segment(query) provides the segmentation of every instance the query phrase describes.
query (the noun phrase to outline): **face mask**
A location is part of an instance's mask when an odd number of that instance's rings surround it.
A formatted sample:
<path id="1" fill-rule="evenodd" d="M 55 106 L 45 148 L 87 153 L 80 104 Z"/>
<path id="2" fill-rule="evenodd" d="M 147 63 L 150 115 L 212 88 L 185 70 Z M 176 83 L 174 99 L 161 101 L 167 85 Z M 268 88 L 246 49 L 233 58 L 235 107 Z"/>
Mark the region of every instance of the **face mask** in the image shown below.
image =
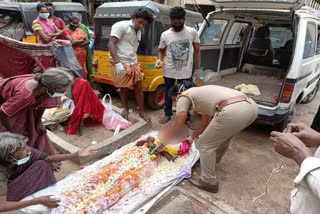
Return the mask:
<path id="1" fill-rule="evenodd" d="M 130 26 L 135 29 L 135 20 L 131 20 Z"/>
<path id="2" fill-rule="evenodd" d="M 16 165 L 19 165 L 17 166 L 22 165 L 28 162 L 30 159 L 31 152 L 30 152 L 27 154 L 29 155 L 24 158 L 17 160 L 16 161 Z"/>
<path id="3" fill-rule="evenodd" d="M 184 28 L 184 24 L 180 25 L 171 25 L 174 30 L 175 31 L 179 32 L 180 31 Z"/>
<path id="4" fill-rule="evenodd" d="M 47 92 L 50 97 L 59 97 L 63 95 L 64 94 L 60 93 L 54 91 L 54 92 L 55 93 L 51 94 L 48 92 Z"/>
<path id="5" fill-rule="evenodd" d="M 50 97 L 60 97 L 64 94 L 55 92 L 54 94 L 49 94 Z"/>
<path id="6" fill-rule="evenodd" d="M 79 24 L 76 24 L 70 23 L 71 26 L 75 28 L 79 27 Z"/>
<path id="7" fill-rule="evenodd" d="M 39 13 L 39 17 L 43 19 L 47 19 L 49 17 L 49 13 Z"/>
<path id="8" fill-rule="evenodd" d="M 79 26 L 79 24 L 75 25 L 75 24 L 70 23 L 70 28 L 73 30 L 77 29 Z"/>
<path id="9" fill-rule="evenodd" d="M 49 16 L 53 16 L 54 14 L 54 10 L 48 10 Z"/>

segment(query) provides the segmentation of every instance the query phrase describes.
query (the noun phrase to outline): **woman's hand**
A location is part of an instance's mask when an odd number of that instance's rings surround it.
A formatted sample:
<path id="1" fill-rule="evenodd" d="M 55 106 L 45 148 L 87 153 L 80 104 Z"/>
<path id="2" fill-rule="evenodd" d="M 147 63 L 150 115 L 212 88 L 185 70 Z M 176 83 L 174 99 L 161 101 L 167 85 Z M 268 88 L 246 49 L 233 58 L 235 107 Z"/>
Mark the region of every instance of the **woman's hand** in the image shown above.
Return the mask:
<path id="1" fill-rule="evenodd" d="M 40 197 L 36 199 L 38 203 L 39 204 L 43 205 L 49 208 L 54 208 L 59 206 L 59 204 L 57 204 L 61 201 L 59 200 L 50 198 L 50 196 L 43 196 L 41 197 Z"/>
<path id="2" fill-rule="evenodd" d="M 82 47 L 89 45 L 90 43 L 90 41 L 84 40 L 80 45 L 80 46 L 84 46 Z"/>
<path id="3" fill-rule="evenodd" d="M 43 125 L 41 121 L 39 122 L 38 122 L 36 126 L 36 130 L 40 135 L 48 133 L 47 132 L 46 127 Z"/>
<path id="4" fill-rule="evenodd" d="M 97 151 L 93 150 L 89 150 L 88 147 L 82 147 L 82 149 L 81 147 L 77 153 L 78 157 L 85 157 L 90 156 L 97 153 Z"/>

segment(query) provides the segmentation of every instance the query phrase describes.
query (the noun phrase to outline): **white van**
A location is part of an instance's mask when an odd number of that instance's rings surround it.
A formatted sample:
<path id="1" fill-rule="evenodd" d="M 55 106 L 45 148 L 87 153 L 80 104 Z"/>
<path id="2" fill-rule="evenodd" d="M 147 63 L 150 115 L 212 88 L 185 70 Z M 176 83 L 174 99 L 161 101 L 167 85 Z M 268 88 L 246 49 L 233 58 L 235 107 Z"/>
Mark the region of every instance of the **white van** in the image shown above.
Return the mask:
<path id="1" fill-rule="evenodd" d="M 209 26 L 205 20 L 200 29 L 202 66 L 206 73 L 211 79 L 205 84 L 215 84 L 233 88 L 237 85 L 244 83 L 257 85 L 262 95 L 254 97 L 259 106 L 259 112 L 258 121 L 263 121 L 274 125 L 276 129 L 280 130 L 284 128 L 293 116 L 295 103 L 307 103 L 313 100 L 319 88 L 320 64 L 320 12 L 313 8 L 320 8 L 319 4 L 310 1 L 306 3 L 302 0 L 239 0 L 235 1 L 227 0 L 212 0 L 216 7 L 215 11 L 208 14 L 207 19 Z"/>

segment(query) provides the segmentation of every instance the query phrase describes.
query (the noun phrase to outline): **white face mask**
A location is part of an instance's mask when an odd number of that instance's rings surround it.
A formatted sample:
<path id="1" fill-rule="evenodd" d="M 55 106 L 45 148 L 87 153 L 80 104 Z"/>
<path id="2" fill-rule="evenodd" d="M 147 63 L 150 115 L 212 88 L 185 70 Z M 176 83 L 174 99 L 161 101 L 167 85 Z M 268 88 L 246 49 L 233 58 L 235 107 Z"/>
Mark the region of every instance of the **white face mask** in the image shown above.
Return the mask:
<path id="1" fill-rule="evenodd" d="M 135 28 L 135 19 L 133 20 L 132 18 L 130 25 L 134 30 Z"/>
<path id="2" fill-rule="evenodd" d="M 50 97 L 59 97 L 63 95 L 63 93 L 59 93 L 54 91 L 54 92 L 55 93 L 51 94 L 48 92 L 47 92 Z"/>
<path id="3" fill-rule="evenodd" d="M 47 94 L 51 97 L 59 97 L 63 95 L 64 94 L 56 92 L 53 94 Z"/>
<path id="4" fill-rule="evenodd" d="M 16 165 L 19 165 L 17 166 L 22 165 L 26 163 L 30 160 L 31 151 L 27 154 L 29 155 L 24 158 L 17 160 L 16 161 Z"/>

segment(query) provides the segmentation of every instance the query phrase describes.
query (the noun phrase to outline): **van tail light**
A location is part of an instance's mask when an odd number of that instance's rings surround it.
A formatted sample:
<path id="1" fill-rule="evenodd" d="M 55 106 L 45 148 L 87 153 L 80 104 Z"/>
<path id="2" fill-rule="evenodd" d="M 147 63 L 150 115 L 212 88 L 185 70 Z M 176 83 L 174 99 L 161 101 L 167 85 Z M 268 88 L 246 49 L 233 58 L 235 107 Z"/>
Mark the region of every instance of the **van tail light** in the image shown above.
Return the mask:
<path id="1" fill-rule="evenodd" d="M 295 83 L 290 83 L 286 82 L 284 88 L 281 99 L 281 102 L 288 103 L 290 102 L 294 88 Z"/>

